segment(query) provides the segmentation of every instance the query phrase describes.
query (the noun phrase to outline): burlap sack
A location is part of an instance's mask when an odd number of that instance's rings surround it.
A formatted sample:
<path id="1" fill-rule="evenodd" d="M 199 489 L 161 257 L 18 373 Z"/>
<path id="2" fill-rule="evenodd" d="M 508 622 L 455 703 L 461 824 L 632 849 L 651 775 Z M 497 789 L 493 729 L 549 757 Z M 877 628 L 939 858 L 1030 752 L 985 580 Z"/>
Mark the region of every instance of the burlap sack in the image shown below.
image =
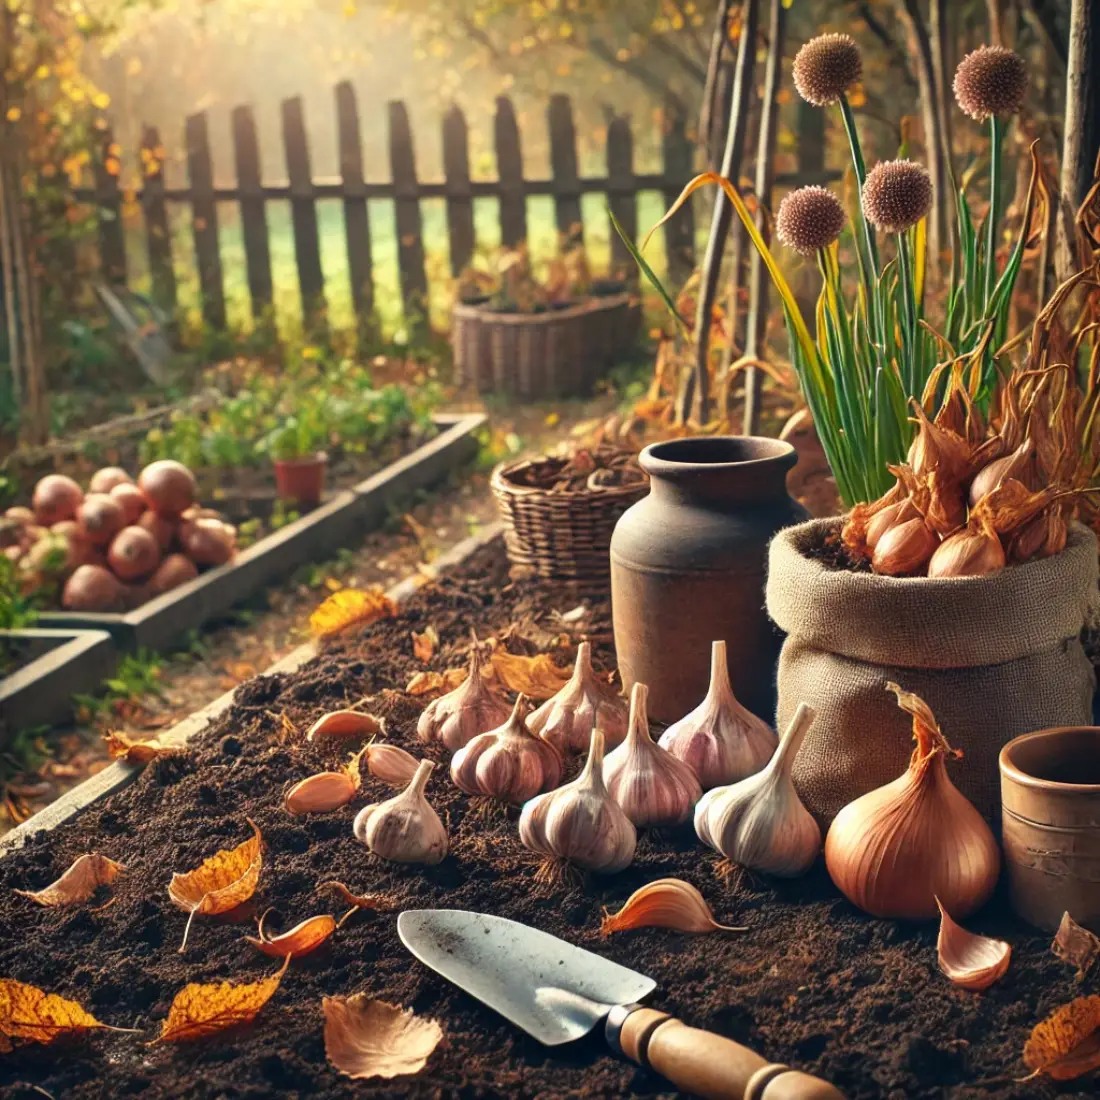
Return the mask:
<path id="1" fill-rule="evenodd" d="M 963 759 L 947 764 L 953 781 L 994 825 L 1000 822 L 998 752 L 1011 737 L 1042 728 L 1091 723 L 1095 675 L 1079 641 L 1083 625 L 1094 616 L 1097 599 L 1097 541 L 1090 530 L 1076 524 L 1061 555 L 1002 570 L 986 578 L 902 579 L 831 569 L 803 553 L 839 520 L 816 520 L 781 531 L 770 544 L 766 600 L 771 617 L 787 635 L 779 660 L 777 727 L 784 730 L 801 700 L 813 705 L 818 715 L 797 758 L 793 778 L 808 809 L 825 825 L 851 800 L 899 776 L 906 768 L 911 752 L 911 721 L 884 686 L 890 680 L 928 701 L 952 747 L 963 750 Z"/>

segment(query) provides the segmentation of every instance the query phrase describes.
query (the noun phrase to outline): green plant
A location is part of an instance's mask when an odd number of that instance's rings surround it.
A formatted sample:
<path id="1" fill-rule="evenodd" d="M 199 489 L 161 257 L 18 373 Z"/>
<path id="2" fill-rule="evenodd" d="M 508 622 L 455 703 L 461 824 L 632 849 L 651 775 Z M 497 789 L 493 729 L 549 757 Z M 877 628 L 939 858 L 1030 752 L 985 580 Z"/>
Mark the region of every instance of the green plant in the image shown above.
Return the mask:
<path id="1" fill-rule="evenodd" d="M 481 255 L 462 272 L 458 279 L 457 294 L 459 301 L 475 303 L 485 301 L 492 311 L 532 313 L 543 312 L 587 293 L 592 282 L 582 235 L 578 231 L 561 235 L 558 254 L 547 263 L 545 272 L 539 277 L 532 265 L 526 244 L 500 250 L 496 255 Z"/>
<path id="2" fill-rule="evenodd" d="M 101 694 L 95 695 L 75 693 L 72 699 L 78 710 L 86 711 L 92 718 L 114 709 L 118 703 L 136 703 L 149 696 L 162 698 L 164 693 L 160 680 L 164 664 L 161 656 L 144 649 L 139 649 L 134 653 L 123 656 L 114 674 L 103 682 Z"/>
<path id="3" fill-rule="evenodd" d="M 34 625 L 37 619 L 37 602 L 35 594 L 25 594 L 22 587 L 22 579 L 15 563 L 5 556 L 0 555 L 0 630 L 15 630 L 26 629 Z"/>

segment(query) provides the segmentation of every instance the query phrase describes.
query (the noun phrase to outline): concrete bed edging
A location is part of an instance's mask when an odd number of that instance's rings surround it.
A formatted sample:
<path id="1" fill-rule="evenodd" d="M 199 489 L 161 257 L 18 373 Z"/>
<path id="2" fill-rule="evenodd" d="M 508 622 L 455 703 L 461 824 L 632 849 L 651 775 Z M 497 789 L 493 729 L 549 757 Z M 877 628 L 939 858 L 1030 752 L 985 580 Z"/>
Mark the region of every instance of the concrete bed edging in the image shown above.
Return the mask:
<path id="1" fill-rule="evenodd" d="M 146 765 L 116 761 L 71 789 L 48 806 L 0 838 L 0 860 L 7 853 L 21 848 L 30 836 L 40 831 L 53 829 L 72 820 L 89 807 L 133 782 Z M 503 537 L 503 525 L 495 522 L 478 534 L 461 541 L 442 555 L 423 572 L 404 579 L 387 590 L 387 596 L 397 605 L 403 604 L 427 581 L 433 580 L 456 568 L 477 552 Z M 238 687 L 234 687 L 156 737 L 163 743 L 183 745 L 231 705 Z M 310 641 L 298 647 L 263 671 L 260 676 L 294 672 L 317 654 L 316 643 Z"/>

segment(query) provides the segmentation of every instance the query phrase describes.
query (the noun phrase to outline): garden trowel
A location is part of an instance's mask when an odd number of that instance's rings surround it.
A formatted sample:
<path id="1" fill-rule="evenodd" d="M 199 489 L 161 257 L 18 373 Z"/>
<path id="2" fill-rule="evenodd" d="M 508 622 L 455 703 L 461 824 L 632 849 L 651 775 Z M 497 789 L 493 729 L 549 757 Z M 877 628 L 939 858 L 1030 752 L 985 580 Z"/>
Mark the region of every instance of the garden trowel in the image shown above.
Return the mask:
<path id="1" fill-rule="evenodd" d="M 602 1021 L 609 1046 L 641 1065 L 663 1075 L 685 1092 L 715 1100 L 843 1100 L 842 1094 L 829 1083 L 781 1064 L 772 1064 L 750 1050 L 716 1034 L 689 1027 L 665 1013 L 636 1003 L 657 987 L 650 978 L 524 924 L 491 915 L 459 910 L 413 910 L 400 913 L 397 926 L 400 939 L 415 957 L 549 1047 L 583 1037 Z"/>

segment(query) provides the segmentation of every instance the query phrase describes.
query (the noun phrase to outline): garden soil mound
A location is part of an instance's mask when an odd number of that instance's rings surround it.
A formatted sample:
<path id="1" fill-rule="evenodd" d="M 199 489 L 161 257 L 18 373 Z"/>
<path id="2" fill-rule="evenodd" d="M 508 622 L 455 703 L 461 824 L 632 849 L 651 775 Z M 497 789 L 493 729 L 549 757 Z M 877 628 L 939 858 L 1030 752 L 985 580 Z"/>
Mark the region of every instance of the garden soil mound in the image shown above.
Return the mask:
<path id="1" fill-rule="evenodd" d="M 352 839 L 351 822 L 360 805 L 391 796 L 374 778 L 353 804 L 330 814 L 293 818 L 281 808 L 285 784 L 343 762 L 349 745 L 307 745 L 302 732 L 323 712 L 376 694 L 394 742 L 420 754 L 414 728 L 422 703 L 401 690 L 423 665 L 413 657 L 410 633 L 434 624 L 442 642 L 429 667 L 441 670 L 463 663 L 471 627 L 484 639 L 532 618 L 554 632 L 552 599 L 532 587 L 510 583 L 500 550 L 488 549 L 452 579 L 421 591 L 400 615 L 336 644 L 297 673 L 252 679 L 182 758 L 158 761 L 125 791 L 0 862 L 0 973 L 76 1000 L 107 1024 L 141 1029 L 141 1036 L 98 1032 L 76 1041 L 0 1054 L 0 1095 L 7 1097 L 225 1097 L 612 1097 L 673 1095 L 663 1080 L 611 1055 L 598 1035 L 548 1050 L 411 958 L 397 939 L 395 914 L 405 907 L 460 907 L 522 920 L 650 975 L 659 983 L 652 1004 L 832 1081 L 852 1099 L 1096 1097 L 1096 1076 L 1058 1086 L 1042 1079 L 1025 1083 L 1020 1053 L 1033 1024 L 1073 997 L 1096 990 L 1095 978 L 1081 988 L 1069 967 L 1050 954 L 1048 936 L 1034 934 L 1012 918 L 1000 896 L 968 926 L 1010 940 L 1015 952 L 1006 977 L 982 995 L 955 989 L 937 970 L 934 925 L 913 926 L 867 918 L 838 896 L 820 865 L 806 878 L 777 884 L 729 872 L 689 831 L 641 836 L 635 864 L 620 875 L 535 884 L 538 861 L 517 842 L 514 811 L 484 810 L 436 772 L 427 795 L 449 825 L 452 853 L 436 868 L 387 866 Z M 295 961 L 254 1025 L 186 1045 L 145 1045 L 158 1034 L 175 992 L 191 981 L 256 981 L 275 972 L 276 964 L 242 939 L 269 906 L 268 929 L 287 928 L 313 914 L 343 910 L 318 884 L 333 880 L 386 897 L 390 912 L 354 914 L 321 952 Z M 350 1082 L 325 1063 L 321 997 L 358 991 L 439 1020 L 445 1037 L 417 1077 Z M 248 838 L 250 817 L 260 826 L 267 849 L 257 894 L 245 913 L 195 918 L 186 955 L 178 952 L 187 916 L 166 895 L 170 876 Z M 652 928 L 600 938 L 600 917 L 647 880 L 679 875 L 700 888 L 722 923 L 748 926 L 748 933 L 693 936 Z M 47 910 L 11 892 L 48 884 L 79 855 L 94 850 L 127 865 L 108 908 Z M 597 668 L 613 667 L 608 608 L 600 607 L 588 623 Z"/>

